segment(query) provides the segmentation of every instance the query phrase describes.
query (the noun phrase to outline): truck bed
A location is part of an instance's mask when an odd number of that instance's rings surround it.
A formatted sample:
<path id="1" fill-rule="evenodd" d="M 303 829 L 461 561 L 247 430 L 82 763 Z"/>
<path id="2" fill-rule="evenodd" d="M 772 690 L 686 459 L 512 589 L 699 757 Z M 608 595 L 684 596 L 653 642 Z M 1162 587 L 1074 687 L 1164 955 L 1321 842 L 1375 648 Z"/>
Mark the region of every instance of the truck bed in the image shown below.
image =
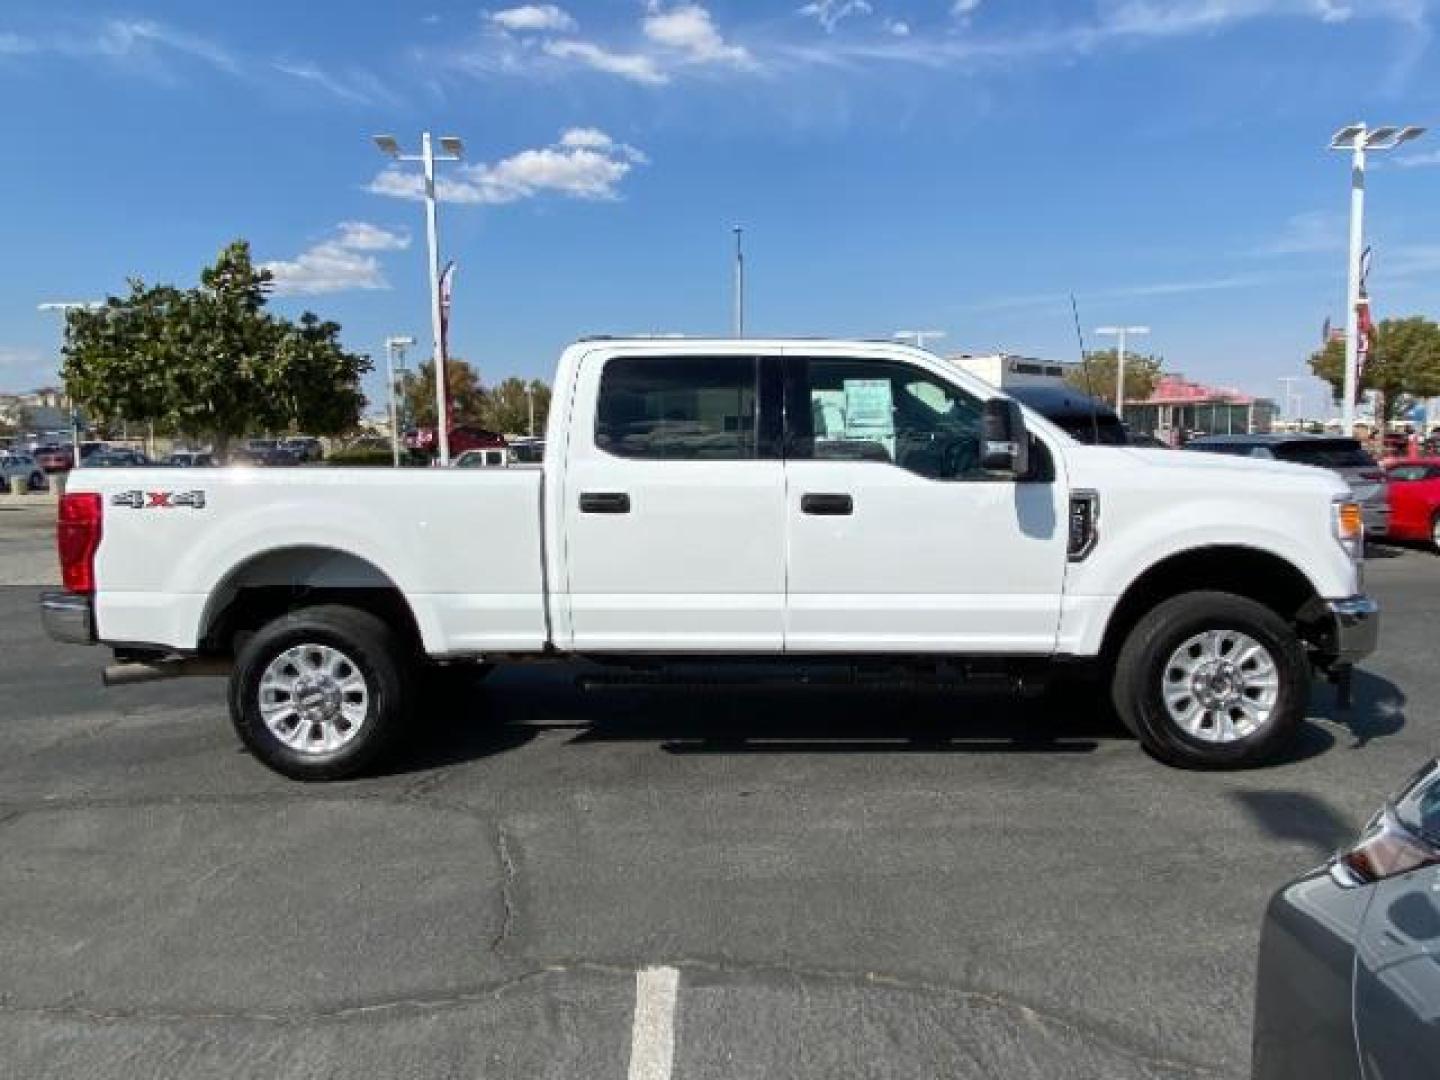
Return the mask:
<path id="1" fill-rule="evenodd" d="M 96 627 L 102 641 L 157 644 L 180 650 L 195 650 L 209 619 L 239 582 L 289 588 L 394 585 L 409 599 L 426 651 L 434 656 L 542 648 L 547 640 L 541 532 L 543 474 L 533 469 L 464 470 L 315 467 L 286 469 L 77 469 L 71 474 L 68 491 L 99 493 L 103 502 L 103 531 L 96 559 Z"/>

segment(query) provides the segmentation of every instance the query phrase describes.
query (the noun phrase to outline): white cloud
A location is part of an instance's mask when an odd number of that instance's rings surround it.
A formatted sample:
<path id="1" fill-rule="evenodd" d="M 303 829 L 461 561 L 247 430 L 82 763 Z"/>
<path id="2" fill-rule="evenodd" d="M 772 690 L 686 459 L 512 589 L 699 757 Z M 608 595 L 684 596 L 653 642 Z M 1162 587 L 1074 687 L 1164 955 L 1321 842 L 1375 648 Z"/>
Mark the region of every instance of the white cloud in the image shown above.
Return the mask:
<path id="1" fill-rule="evenodd" d="M 438 178 L 436 192 L 443 201 L 472 204 L 501 205 L 547 194 L 589 201 L 611 201 L 619 198 L 619 185 L 635 166 L 648 160 L 639 150 L 618 142 L 596 128 L 574 128 L 563 133 L 556 145 L 526 150 L 492 164 L 478 163 L 461 165 Z M 374 179 L 368 188 L 372 193 L 405 198 L 420 198 L 423 194 L 421 178 L 413 171 L 387 168 Z"/>
<path id="2" fill-rule="evenodd" d="M 967 18 L 980 8 L 982 0 L 953 0 L 950 10 L 953 17 L 959 19 Z"/>
<path id="3" fill-rule="evenodd" d="M 577 27 L 577 21 L 563 9 L 553 4 L 519 6 L 491 13 L 489 17 L 492 23 L 512 32 L 573 32 Z"/>
<path id="4" fill-rule="evenodd" d="M 668 82 L 668 77 L 659 67 L 653 58 L 645 54 L 612 52 L 592 42 L 579 40 L 545 41 L 543 48 L 546 54 L 556 59 L 577 61 L 594 69 L 645 84 L 656 85 Z"/>
<path id="5" fill-rule="evenodd" d="M 340 100 L 355 104 L 370 105 L 378 103 L 396 104 L 396 96 L 371 72 L 358 69 L 343 75 L 331 73 L 308 61 L 277 61 L 272 64 L 274 70 L 319 87 Z"/>
<path id="6" fill-rule="evenodd" d="M 410 236 L 365 222 L 347 221 L 337 226 L 336 235 L 317 244 L 290 260 L 275 260 L 262 265 L 274 275 L 274 291 L 276 295 L 313 295 L 355 290 L 377 290 L 390 288 L 375 252 L 406 249 L 410 243 Z"/>
<path id="7" fill-rule="evenodd" d="M 601 150 L 608 149 L 614 145 L 612 138 L 601 130 L 594 128 L 574 128 L 564 131 L 559 142 L 562 147 L 585 148 Z"/>
<path id="8" fill-rule="evenodd" d="M 1252 254 L 1267 256 L 1313 254 L 1342 251 L 1348 243 L 1348 223 L 1343 215 L 1327 211 L 1308 211 L 1292 215 L 1277 236 L 1256 248 Z"/>
<path id="9" fill-rule="evenodd" d="M 153 58 L 157 52 L 165 51 L 200 60 L 222 70 L 232 73 L 239 72 L 239 64 L 227 50 L 203 37 L 153 20 L 109 19 L 101 23 L 91 35 L 56 38 L 55 51 L 81 56 L 98 55 L 118 60 Z"/>
<path id="10" fill-rule="evenodd" d="M 908 37 L 911 32 L 911 28 L 905 20 L 888 18 L 884 22 L 886 30 L 892 35 L 898 37 Z"/>
<path id="11" fill-rule="evenodd" d="M 833 32 L 836 26 L 848 18 L 872 14 L 873 8 L 866 0 L 811 0 L 796 10 L 798 14 L 813 18 L 829 33 Z"/>
<path id="12" fill-rule="evenodd" d="M 1407 168 L 1425 167 L 1440 165 L 1440 150 L 1421 153 L 1416 153 L 1401 155 L 1393 159 L 1393 164 L 1398 167 Z"/>
<path id="13" fill-rule="evenodd" d="M 0 33 L 0 55 L 22 55 L 37 52 L 41 46 L 33 39 L 13 33 Z"/>
<path id="14" fill-rule="evenodd" d="M 745 48 L 727 43 L 715 25 L 708 10 L 696 3 L 682 3 L 666 10 L 652 1 L 649 13 L 644 18 L 642 26 L 645 37 L 655 44 L 678 54 L 687 62 L 699 64 L 718 63 L 744 67 L 752 65 L 753 61 Z"/>

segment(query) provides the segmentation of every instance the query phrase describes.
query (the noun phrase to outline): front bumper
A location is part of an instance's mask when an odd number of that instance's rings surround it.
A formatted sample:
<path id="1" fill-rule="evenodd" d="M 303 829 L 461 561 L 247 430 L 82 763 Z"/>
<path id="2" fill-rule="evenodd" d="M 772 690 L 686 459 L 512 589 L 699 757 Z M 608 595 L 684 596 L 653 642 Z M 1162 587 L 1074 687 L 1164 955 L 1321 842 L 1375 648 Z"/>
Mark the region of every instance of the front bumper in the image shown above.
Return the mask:
<path id="1" fill-rule="evenodd" d="M 42 621 L 47 634 L 56 641 L 73 644 L 93 644 L 96 640 L 92 596 L 67 592 L 45 592 L 40 599 Z"/>
<path id="2" fill-rule="evenodd" d="M 1379 605 L 1368 596 L 1358 595 L 1346 599 L 1326 601 L 1329 624 L 1326 628 L 1326 651 L 1337 664 L 1353 664 L 1373 654 L 1378 646 L 1379 624 Z"/>

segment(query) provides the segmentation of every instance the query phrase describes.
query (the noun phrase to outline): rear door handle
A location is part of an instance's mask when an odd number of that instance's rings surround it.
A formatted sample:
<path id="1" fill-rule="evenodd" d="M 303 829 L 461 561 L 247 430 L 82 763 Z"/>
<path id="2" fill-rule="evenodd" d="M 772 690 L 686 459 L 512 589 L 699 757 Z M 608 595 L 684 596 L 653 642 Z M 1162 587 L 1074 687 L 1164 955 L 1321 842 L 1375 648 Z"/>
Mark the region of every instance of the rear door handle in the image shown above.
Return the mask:
<path id="1" fill-rule="evenodd" d="M 628 493 L 620 492 L 581 492 L 579 499 L 579 508 L 582 513 L 607 514 L 628 514 L 630 510 L 630 499 Z"/>
<path id="2" fill-rule="evenodd" d="M 820 516 L 844 516 L 853 514 L 853 499 L 849 493 L 804 493 L 801 499 L 801 511 L 806 514 Z"/>

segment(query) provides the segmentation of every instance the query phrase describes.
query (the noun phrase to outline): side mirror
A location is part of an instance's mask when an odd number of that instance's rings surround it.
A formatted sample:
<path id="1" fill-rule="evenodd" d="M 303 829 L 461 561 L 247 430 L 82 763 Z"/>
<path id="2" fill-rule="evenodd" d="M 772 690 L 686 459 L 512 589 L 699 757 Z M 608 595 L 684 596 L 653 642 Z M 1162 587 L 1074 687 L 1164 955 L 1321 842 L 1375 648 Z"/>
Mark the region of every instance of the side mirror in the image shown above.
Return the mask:
<path id="1" fill-rule="evenodd" d="M 1013 478 L 1022 478 L 1029 474 L 1029 439 L 1021 407 L 1014 400 L 998 398 L 985 401 L 981 421 L 981 443 L 980 466 L 987 472 L 1009 475 Z"/>

